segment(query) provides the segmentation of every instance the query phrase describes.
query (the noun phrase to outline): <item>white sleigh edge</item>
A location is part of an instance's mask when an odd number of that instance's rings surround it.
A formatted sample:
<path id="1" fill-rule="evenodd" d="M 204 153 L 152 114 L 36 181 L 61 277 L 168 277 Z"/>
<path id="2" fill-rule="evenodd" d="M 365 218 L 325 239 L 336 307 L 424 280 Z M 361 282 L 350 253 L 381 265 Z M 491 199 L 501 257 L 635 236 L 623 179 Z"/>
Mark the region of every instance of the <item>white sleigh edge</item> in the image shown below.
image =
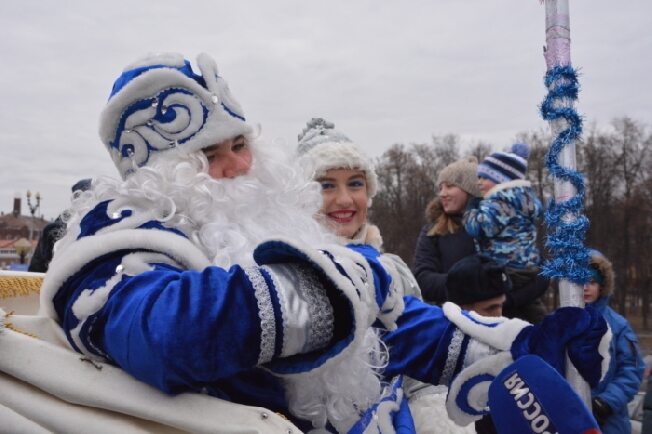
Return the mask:
<path id="1" fill-rule="evenodd" d="M 299 429 L 283 417 L 267 409 L 236 404 L 203 394 L 184 394 L 169 396 L 135 379 L 120 369 L 109 364 L 89 360 L 68 347 L 62 331 L 51 319 L 37 315 L 39 298 L 38 291 L 43 274 L 0 271 L 0 392 L 0 418 L 3 432 L 28 433 L 166 433 L 285 434 L 302 433 Z"/>

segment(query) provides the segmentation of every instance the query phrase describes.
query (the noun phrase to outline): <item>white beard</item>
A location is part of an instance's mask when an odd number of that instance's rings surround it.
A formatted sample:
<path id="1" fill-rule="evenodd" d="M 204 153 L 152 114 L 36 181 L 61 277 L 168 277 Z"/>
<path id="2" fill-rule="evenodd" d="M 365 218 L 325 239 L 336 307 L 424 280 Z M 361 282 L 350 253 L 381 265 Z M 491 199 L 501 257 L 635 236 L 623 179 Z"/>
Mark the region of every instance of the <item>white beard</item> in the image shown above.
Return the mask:
<path id="1" fill-rule="evenodd" d="M 264 155 L 260 151 L 256 154 L 253 167 L 247 175 L 230 180 L 208 181 L 207 186 L 213 199 L 212 210 L 205 221 L 201 222 L 199 238 L 211 257 L 214 264 L 226 268 L 234 264 L 253 265 L 252 252 L 257 245 L 266 240 L 279 237 L 294 239 L 311 246 L 316 247 L 335 242 L 336 238 L 322 227 L 315 219 L 322 202 L 321 190 L 318 184 L 307 179 L 300 170 Z"/>
<path id="2" fill-rule="evenodd" d="M 207 161 L 201 152 L 185 155 L 173 149 L 153 156 L 147 167 L 141 168 L 122 181 L 106 177 L 93 181 L 93 189 L 73 197 L 72 208 L 66 212 L 65 219 L 69 228 L 75 228 L 83 216 L 99 202 L 111 199 L 120 199 L 122 206 L 152 212 L 159 221 L 186 234 L 207 256 L 214 264 L 224 268 L 237 264 L 244 266 L 254 265 L 252 251 L 263 241 L 278 237 L 291 238 L 315 247 L 336 242 L 336 237 L 315 220 L 322 202 L 319 184 L 308 179 L 303 171 L 288 162 L 289 156 L 253 146 L 254 162 L 249 174 L 232 179 L 213 180 L 207 173 Z M 77 234 L 69 234 L 56 246 L 58 250 L 73 241 Z"/>
<path id="3" fill-rule="evenodd" d="M 252 252 L 261 242 L 277 237 L 289 238 L 316 247 L 338 242 L 336 236 L 325 229 L 315 218 L 322 204 L 321 188 L 318 183 L 310 181 L 302 169 L 292 165 L 269 149 L 254 147 L 254 163 L 249 174 L 232 179 L 213 180 L 207 173 L 208 162 L 201 152 L 185 155 L 175 150 L 169 150 L 154 157 L 145 168 L 138 169 L 123 181 L 104 177 L 93 181 L 93 189 L 73 197 L 73 206 L 67 213 L 68 233 L 56 246 L 56 250 L 63 249 L 74 242 L 79 231 L 78 225 L 84 215 L 100 202 L 109 199 L 120 199 L 123 205 L 138 210 L 153 212 L 159 221 L 186 234 L 206 255 L 216 265 L 226 269 L 235 264 L 243 266 L 255 265 Z M 286 390 L 290 411 L 298 417 L 312 421 L 315 427 L 323 428 L 328 420 L 341 432 L 346 432 L 359 417 L 360 413 L 377 400 L 382 388 L 378 373 L 386 362 L 386 350 L 376 333 L 370 328 L 364 342 L 356 343 L 348 359 L 312 373 L 285 381 Z"/>

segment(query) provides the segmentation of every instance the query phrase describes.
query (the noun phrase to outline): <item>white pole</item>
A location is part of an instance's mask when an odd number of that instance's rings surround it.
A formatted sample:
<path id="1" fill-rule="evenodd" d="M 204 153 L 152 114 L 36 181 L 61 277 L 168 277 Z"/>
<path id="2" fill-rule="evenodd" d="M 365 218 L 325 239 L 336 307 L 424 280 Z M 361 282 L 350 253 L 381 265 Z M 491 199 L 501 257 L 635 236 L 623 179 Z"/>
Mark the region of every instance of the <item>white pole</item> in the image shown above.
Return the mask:
<path id="1" fill-rule="evenodd" d="M 546 18 L 546 45 L 544 54 L 548 70 L 556 66 L 570 66 L 570 31 L 569 8 L 568 0 L 545 0 Z M 559 283 L 560 305 L 563 307 L 567 306 L 584 307 L 583 292 L 582 287 L 562 278 Z M 567 357 L 566 363 L 567 367 L 566 378 L 572 387 L 590 408 L 590 388 L 572 365 Z M 554 194 L 556 202 L 560 203 L 573 197 L 577 192 L 574 186 L 569 182 L 554 178 Z M 572 169 L 576 169 L 576 148 L 575 143 L 569 143 L 561 150 L 558 161 L 561 166 Z M 565 119 L 551 121 L 551 130 L 554 137 L 569 126 Z M 574 101 L 566 99 L 556 103 L 558 107 L 572 107 Z M 562 217 L 568 221 L 574 220 L 574 216 L 569 215 Z M 555 87 L 555 82 L 550 85 Z"/>

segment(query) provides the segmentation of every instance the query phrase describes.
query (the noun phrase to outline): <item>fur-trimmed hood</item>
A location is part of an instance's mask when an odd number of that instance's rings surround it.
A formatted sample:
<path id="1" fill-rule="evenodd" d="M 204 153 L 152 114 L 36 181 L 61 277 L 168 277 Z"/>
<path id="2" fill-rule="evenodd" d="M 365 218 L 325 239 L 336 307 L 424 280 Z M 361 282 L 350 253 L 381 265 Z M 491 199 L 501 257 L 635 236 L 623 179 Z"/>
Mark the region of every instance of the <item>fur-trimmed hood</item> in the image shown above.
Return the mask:
<path id="1" fill-rule="evenodd" d="M 426 208 L 425 212 L 426 222 L 434 224 L 437 220 L 444 212 L 440 199 L 436 197 L 429 202 Z"/>
<path id="2" fill-rule="evenodd" d="M 600 297 L 609 296 L 613 294 L 615 282 L 615 276 L 612 263 L 600 252 L 596 250 L 592 250 L 590 253 L 590 265 L 596 267 L 603 278 L 605 282 L 600 287 Z"/>

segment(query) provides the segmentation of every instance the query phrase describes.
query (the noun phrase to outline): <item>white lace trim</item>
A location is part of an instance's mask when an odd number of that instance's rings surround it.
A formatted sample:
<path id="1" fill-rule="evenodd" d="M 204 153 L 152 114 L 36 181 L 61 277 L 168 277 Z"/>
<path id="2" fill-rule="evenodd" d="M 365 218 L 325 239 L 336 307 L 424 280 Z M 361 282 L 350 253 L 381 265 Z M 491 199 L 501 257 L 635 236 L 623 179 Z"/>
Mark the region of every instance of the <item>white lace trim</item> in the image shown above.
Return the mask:
<path id="1" fill-rule="evenodd" d="M 462 344 L 464 337 L 464 333 L 459 328 L 455 328 L 454 332 L 448 347 L 448 353 L 445 365 L 438 384 L 448 385 L 451 380 L 461 352 Z"/>
<path id="2" fill-rule="evenodd" d="M 306 267 L 299 267 L 298 272 L 302 292 L 308 304 L 309 316 L 310 316 L 308 341 L 307 342 L 307 350 L 310 351 L 322 348 L 331 340 L 334 333 L 334 315 L 333 308 L 327 296 L 322 284 L 318 281 L 313 271 Z"/>
<path id="3" fill-rule="evenodd" d="M 254 294 L 256 299 L 261 327 L 261 340 L 258 364 L 262 364 L 271 361 L 274 355 L 276 335 L 276 328 L 272 302 L 270 292 L 265 280 L 258 267 L 248 267 L 244 269 L 245 273 L 254 287 Z"/>

